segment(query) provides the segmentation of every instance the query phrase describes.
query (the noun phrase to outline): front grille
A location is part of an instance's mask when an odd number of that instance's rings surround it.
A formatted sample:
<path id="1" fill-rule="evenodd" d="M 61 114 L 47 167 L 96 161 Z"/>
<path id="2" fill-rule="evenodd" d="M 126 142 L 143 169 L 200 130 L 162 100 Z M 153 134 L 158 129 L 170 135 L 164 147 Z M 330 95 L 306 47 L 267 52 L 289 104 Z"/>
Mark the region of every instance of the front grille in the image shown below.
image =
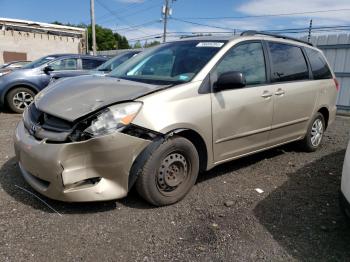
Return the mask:
<path id="1" fill-rule="evenodd" d="M 62 142 L 66 141 L 68 136 L 72 131 L 74 124 L 65 120 L 56 117 L 41 111 L 36 107 L 33 102 L 29 107 L 27 111 L 24 116 L 24 124 L 27 129 L 31 135 L 38 139 L 47 139 L 47 141 L 56 142 Z"/>
<path id="2" fill-rule="evenodd" d="M 28 110 L 29 116 L 32 123 L 40 126 L 44 129 L 50 131 L 61 132 L 65 132 L 70 131 L 73 127 L 73 123 L 70 122 L 56 117 L 41 111 L 35 106 L 35 103 L 33 103 L 29 106 Z"/>
<path id="3" fill-rule="evenodd" d="M 43 113 L 43 120 L 41 124 L 43 128 L 47 130 L 60 132 L 65 131 L 69 131 L 71 130 L 73 126 L 72 123 L 71 123 L 67 121 L 53 116 L 45 113 Z"/>

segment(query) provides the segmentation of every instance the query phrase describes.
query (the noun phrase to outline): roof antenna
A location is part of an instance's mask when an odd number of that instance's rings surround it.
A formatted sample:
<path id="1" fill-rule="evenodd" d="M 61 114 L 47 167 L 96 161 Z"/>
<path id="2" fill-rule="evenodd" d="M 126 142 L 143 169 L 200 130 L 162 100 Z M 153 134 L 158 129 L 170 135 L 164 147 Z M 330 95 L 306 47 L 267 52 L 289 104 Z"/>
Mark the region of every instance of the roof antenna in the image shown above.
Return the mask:
<path id="1" fill-rule="evenodd" d="M 308 40 L 306 41 L 310 42 L 311 38 L 312 24 L 312 18 L 310 21 L 308 33 Z"/>

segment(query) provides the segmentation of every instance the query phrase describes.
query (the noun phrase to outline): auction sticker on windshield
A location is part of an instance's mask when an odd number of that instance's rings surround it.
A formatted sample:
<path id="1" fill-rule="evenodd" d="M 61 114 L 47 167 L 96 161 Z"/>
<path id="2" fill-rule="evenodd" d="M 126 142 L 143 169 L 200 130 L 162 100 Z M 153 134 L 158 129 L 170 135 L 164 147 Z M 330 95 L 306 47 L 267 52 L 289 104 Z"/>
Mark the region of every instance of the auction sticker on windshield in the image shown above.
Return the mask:
<path id="1" fill-rule="evenodd" d="M 219 48 L 223 46 L 225 44 L 221 42 L 201 42 L 197 44 L 196 47 L 214 47 Z"/>

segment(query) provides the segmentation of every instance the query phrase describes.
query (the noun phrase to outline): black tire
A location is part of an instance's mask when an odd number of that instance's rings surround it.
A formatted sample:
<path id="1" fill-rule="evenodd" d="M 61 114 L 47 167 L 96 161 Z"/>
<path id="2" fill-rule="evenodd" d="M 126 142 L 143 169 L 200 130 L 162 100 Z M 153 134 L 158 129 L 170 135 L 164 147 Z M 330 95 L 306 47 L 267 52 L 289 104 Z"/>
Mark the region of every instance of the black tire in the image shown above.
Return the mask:
<path id="1" fill-rule="evenodd" d="M 303 140 L 300 141 L 300 145 L 303 150 L 307 152 L 313 152 L 317 150 L 320 146 L 322 142 L 324 134 L 325 128 L 325 121 L 323 116 L 321 113 L 317 112 L 310 122 L 307 132 Z M 317 139 L 317 143 L 313 143 L 316 141 L 312 140 L 314 136 L 313 133 L 313 128 L 315 128 L 316 122 L 322 124 L 322 131 L 320 139 L 319 137 L 319 142 Z"/>
<path id="2" fill-rule="evenodd" d="M 174 137 L 167 139 L 157 148 L 152 152 L 142 168 L 141 172 L 136 182 L 136 188 L 139 194 L 148 202 L 156 206 L 170 205 L 179 201 L 185 197 L 195 183 L 199 172 L 199 160 L 198 153 L 194 145 L 188 140 L 182 137 L 173 136 Z"/>
<path id="3" fill-rule="evenodd" d="M 23 113 L 25 109 L 30 103 L 30 102 L 34 100 L 35 93 L 30 89 L 25 87 L 19 87 L 13 89 L 7 94 L 6 99 L 7 104 L 10 109 L 14 112 L 19 113 Z M 23 101 L 21 102 L 17 99 L 18 103 L 16 105 L 15 99 L 16 101 L 16 96 L 23 97 Z"/>

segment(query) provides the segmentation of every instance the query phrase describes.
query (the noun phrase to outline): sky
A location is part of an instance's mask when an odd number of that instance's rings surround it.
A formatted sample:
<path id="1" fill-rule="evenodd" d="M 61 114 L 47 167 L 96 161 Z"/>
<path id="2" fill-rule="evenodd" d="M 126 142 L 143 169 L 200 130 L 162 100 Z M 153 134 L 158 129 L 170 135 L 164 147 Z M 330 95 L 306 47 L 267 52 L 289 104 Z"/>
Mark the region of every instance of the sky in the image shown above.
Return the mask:
<path id="1" fill-rule="evenodd" d="M 244 0 L 169 0 L 172 8 L 172 13 L 168 28 L 170 38 L 175 35 L 183 35 L 189 32 L 231 32 L 235 30 L 271 30 L 291 28 L 305 28 L 309 26 L 309 20 L 313 19 L 313 27 L 350 25 L 350 0 Z M 162 35 L 163 25 L 161 21 L 161 10 L 164 0 L 95 0 L 95 15 L 97 24 L 110 28 L 125 36 L 132 42 L 140 39 L 157 40 L 153 38 Z M 41 22 L 50 22 L 57 21 L 65 23 L 90 23 L 90 0 L 61 0 L 57 1 L 41 0 L 0 0 L 0 17 L 29 20 Z M 290 14 L 286 15 L 260 17 L 266 15 L 274 15 L 276 14 Z M 304 13 L 322 11 L 315 13 Z M 341 11 L 333 10 L 346 9 Z"/>

